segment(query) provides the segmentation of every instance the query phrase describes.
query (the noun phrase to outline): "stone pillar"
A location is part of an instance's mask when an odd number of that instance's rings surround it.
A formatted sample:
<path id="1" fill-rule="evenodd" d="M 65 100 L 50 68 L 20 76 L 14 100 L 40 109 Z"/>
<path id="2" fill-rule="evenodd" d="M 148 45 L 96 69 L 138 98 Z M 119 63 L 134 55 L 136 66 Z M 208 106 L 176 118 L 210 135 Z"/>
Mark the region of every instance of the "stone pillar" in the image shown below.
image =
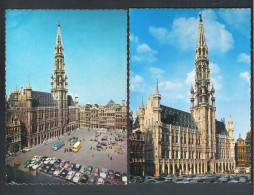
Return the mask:
<path id="1" fill-rule="evenodd" d="M 160 176 L 159 169 L 159 164 L 158 161 L 155 165 L 155 177 L 159 177 Z"/>
<path id="2" fill-rule="evenodd" d="M 193 173 L 196 174 L 196 163 L 194 159 L 194 165 L 193 169 L 194 167 Z"/>
<path id="3" fill-rule="evenodd" d="M 172 165 L 173 169 L 173 174 L 175 174 L 175 163 L 173 158 L 173 167 Z"/>
<path id="4" fill-rule="evenodd" d="M 162 174 L 165 174 L 165 167 L 164 158 L 162 161 Z"/>

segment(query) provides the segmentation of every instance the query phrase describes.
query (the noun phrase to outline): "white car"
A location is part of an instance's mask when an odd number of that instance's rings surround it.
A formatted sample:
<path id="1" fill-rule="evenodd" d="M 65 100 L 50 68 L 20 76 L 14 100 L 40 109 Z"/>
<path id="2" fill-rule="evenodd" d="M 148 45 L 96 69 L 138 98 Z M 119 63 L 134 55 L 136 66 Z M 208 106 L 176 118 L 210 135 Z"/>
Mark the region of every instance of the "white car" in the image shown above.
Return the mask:
<path id="1" fill-rule="evenodd" d="M 29 148 L 23 148 L 24 153 L 25 152 L 28 152 L 32 150 Z"/>
<path id="2" fill-rule="evenodd" d="M 44 162 L 44 164 L 49 164 L 52 159 L 51 158 L 47 158 Z"/>
<path id="3" fill-rule="evenodd" d="M 37 160 L 38 156 L 34 156 L 32 160 L 33 161 Z"/>
<path id="4" fill-rule="evenodd" d="M 58 177 L 60 173 L 65 169 L 63 168 L 57 168 L 53 173 L 53 175 Z"/>
<path id="5" fill-rule="evenodd" d="M 29 168 L 32 167 L 35 163 L 35 161 L 33 159 L 27 167 Z"/>
<path id="6" fill-rule="evenodd" d="M 37 169 L 44 163 L 41 162 L 36 162 L 32 167 L 32 169 L 36 170 Z"/>
<path id="7" fill-rule="evenodd" d="M 104 184 L 104 179 L 100 178 L 99 177 L 97 184 Z"/>
<path id="8" fill-rule="evenodd" d="M 74 171 L 69 171 L 66 177 L 67 180 L 72 180 L 73 177 L 75 173 Z"/>
<path id="9" fill-rule="evenodd" d="M 247 174 L 250 173 L 251 168 L 249 167 L 247 167 L 245 171 Z"/>
<path id="10" fill-rule="evenodd" d="M 81 166 L 81 168 L 79 172 L 84 173 L 85 173 L 85 166 Z"/>
<path id="11" fill-rule="evenodd" d="M 73 180 L 73 182 L 78 183 L 82 176 L 82 174 L 78 172 L 74 175 Z"/>
<path id="12" fill-rule="evenodd" d="M 127 184 L 127 175 L 128 174 L 124 173 L 122 175 L 122 182 L 125 184 Z"/>
<path id="13" fill-rule="evenodd" d="M 234 173 L 238 174 L 240 170 L 241 169 L 237 168 L 234 170 Z"/>
<path id="14" fill-rule="evenodd" d="M 107 168 L 106 170 L 106 168 L 102 168 L 100 174 L 100 178 L 105 179 L 106 179 Z"/>

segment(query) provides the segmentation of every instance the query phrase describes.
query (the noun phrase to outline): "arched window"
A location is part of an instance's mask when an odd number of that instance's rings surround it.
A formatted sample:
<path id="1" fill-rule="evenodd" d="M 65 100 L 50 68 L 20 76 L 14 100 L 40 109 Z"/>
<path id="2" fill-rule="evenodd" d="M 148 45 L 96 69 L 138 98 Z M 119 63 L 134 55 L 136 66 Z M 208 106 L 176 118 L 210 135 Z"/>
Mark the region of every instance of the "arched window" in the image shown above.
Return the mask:
<path id="1" fill-rule="evenodd" d="M 206 56 L 205 52 L 205 48 L 203 48 L 203 55 Z"/>

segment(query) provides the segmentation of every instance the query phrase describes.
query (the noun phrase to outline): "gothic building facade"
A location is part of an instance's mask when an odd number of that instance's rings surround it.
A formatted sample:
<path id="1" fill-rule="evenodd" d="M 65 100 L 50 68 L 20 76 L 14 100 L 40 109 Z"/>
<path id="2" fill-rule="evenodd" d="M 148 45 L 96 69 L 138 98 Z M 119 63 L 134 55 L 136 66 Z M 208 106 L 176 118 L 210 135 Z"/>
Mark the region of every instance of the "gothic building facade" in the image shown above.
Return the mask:
<path id="1" fill-rule="evenodd" d="M 93 104 L 95 105 L 87 104 L 84 106 L 80 106 L 80 125 L 81 127 L 92 128 L 104 129 L 115 130 L 124 130 L 124 132 L 127 128 L 127 105 L 125 100 L 123 100 L 121 104 L 117 104 L 112 100 L 111 100 L 105 105 L 101 105 Z"/>
<path id="2" fill-rule="evenodd" d="M 60 29 L 60 23 L 58 21 L 57 41 L 56 39 L 54 58 L 55 59 L 54 72 L 51 77 L 51 93 L 36 91 L 32 90 L 29 80 L 27 87 L 21 86 L 21 90 L 16 89 L 15 92 L 10 93 L 9 97 L 7 98 L 8 110 L 9 113 L 7 121 L 12 121 L 16 117 L 20 122 L 22 127 L 21 132 L 22 146 L 26 146 L 31 147 L 43 143 L 43 141 L 59 136 L 69 131 L 79 128 L 79 116 L 78 97 L 73 98 L 72 96 L 68 95 L 68 78 L 65 72 L 64 51 L 64 47 L 62 41 Z"/>
<path id="3" fill-rule="evenodd" d="M 236 145 L 236 166 L 239 167 L 251 167 L 251 132 L 248 132 L 245 140 L 241 138 L 241 134 L 237 140 Z"/>
<path id="4" fill-rule="evenodd" d="M 216 108 L 215 103 L 215 91 L 214 87 L 210 88 L 210 73 L 208 53 L 208 48 L 206 44 L 202 20 L 200 15 L 200 20 L 198 38 L 198 42 L 195 51 L 195 90 L 191 86 L 190 95 L 191 93 L 190 104 L 190 113 L 169 107 L 161 104 L 161 96 L 158 85 L 153 95 L 148 96 L 146 107 L 142 101 L 133 125 L 135 131 L 139 130 L 144 134 L 145 140 L 145 158 L 146 174 L 151 175 L 159 176 L 163 174 L 203 174 L 208 172 L 213 173 L 220 173 L 234 169 L 235 165 L 235 161 L 234 138 L 233 134 L 234 130 L 231 115 L 229 122 L 225 125 L 225 120 L 217 121 L 215 117 Z"/>

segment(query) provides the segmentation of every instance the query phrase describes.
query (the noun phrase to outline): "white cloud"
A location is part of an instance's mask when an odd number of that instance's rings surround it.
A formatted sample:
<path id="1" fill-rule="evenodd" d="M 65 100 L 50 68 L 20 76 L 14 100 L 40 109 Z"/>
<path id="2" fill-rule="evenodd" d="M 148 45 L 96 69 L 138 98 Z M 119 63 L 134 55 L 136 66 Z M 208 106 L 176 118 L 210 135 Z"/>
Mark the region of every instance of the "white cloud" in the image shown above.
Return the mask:
<path id="1" fill-rule="evenodd" d="M 139 75 L 135 75 L 134 77 L 130 77 L 130 90 L 132 91 L 136 91 L 143 92 L 144 79 L 143 77 Z"/>
<path id="2" fill-rule="evenodd" d="M 143 44 L 138 45 L 137 50 L 138 53 L 149 52 L 152 50 L 147 44 L 143 43 Z"/>
<path id="3" fill-rule="evenodd" d="M 211 74 L 215 74 L 219 72 L 220 72 L 220 70 L 219 66 L 213 63 L 211 63 L 209 64 L 210 68 Z"/>
<path id="4" fill-rule="evenodd" d="M 144 81 L 144 78 L 138 75 L 134 75 L 136 76 L 130 78 L 130 82 L 134 84 L 140 83 Z"/>
<path id="5" fill-rule="evenodd" d="M 214 86 L 215 90 L 220 90 L 222 87 L 221 81 L 220 81 L 222 78 L 222 76 L 218 76 L 216 77 L 212 77 L 210 78 L 211 82 Z"/>
<path id="6" fill-rule="evenodd" d="M 248 82 L 250 82 L 250 73 L 248 72 L 242 72 L 244 73 L 240 73 L 240 77 Z"/>
<path id="7" fill-rule="evenodd" d="M 251 31 L 250 26 L 251 19 L 250 14 L 250 9 L 220 9 L 218 13 L 221 18 L 229 25 L 230 25 L 246 36 L 250 36 Z"/>
<path id="8" fill-rule="evenodd" d="M 171 44 L 174 46 L 183 50 L 192 50 L 196 46 L 198 35 L 198 31 L 199 19 L 193 17 L 187 18 L 178 18 L 174 19 L 173 24 L 170 30 L 163 27 L 158 27 L 150 26 L 149 29 L 150 34 L 158 40 L 162 44 Z M 205 33 L 206 41 L 209 49 L 221 52 L 225 52 L 233 48 L 234 41 L 231 33 L 225 29 L 225 25 L 218 22 L 217 17 L 213 10 L 206 10 L 202 12 L 203 18 L 203 22 Z"/>
<path id="9" fill-rule="evenodd" d="M 159 83 L 159 87 L 161 91 L 176 90 L 177 88 L 181 88 L 183 86 L 182 83 L 176 82 L 166 81 L 161 82 Z"/>
<path id="10" fill-rule="evenodd" d="M 192 83 L 194 86 L 195 80 L 195 67 L 191 72 L 187 73 L 187 77 L 185 81 L 185 85 L 186 83 L 189 87 Z"/>
<path id="11" fill-rule="evenodd" d="M 132 47 L 131 51 L 135 53 L 131 53 L 131 60 L 133 61 L 140 62 L 151 63 L 156 61 L 157 60 L 156 56 L 158 52 L 157 51 L 152 49 L 149 45 L 145 43 L 141 43 L 139 40 L 139 38 L 131 33 L 130 34 L 130 35 L 131 49 Z"/>
<path id="12" fill-rule="evenodd" d="M 153 77 L 154 76 L 161 76 L 165 71 L 162 69 L 154 67 L 151 67 L 149 70 Z"/>
<path id="13" fill-rule="evenodd" d="M 250 65 L 250 55 L 244 54 L 246 53 L 242 53 L 240 54 L 239 54 L 238 58 L 238 62 L 242 62 Z"/>

